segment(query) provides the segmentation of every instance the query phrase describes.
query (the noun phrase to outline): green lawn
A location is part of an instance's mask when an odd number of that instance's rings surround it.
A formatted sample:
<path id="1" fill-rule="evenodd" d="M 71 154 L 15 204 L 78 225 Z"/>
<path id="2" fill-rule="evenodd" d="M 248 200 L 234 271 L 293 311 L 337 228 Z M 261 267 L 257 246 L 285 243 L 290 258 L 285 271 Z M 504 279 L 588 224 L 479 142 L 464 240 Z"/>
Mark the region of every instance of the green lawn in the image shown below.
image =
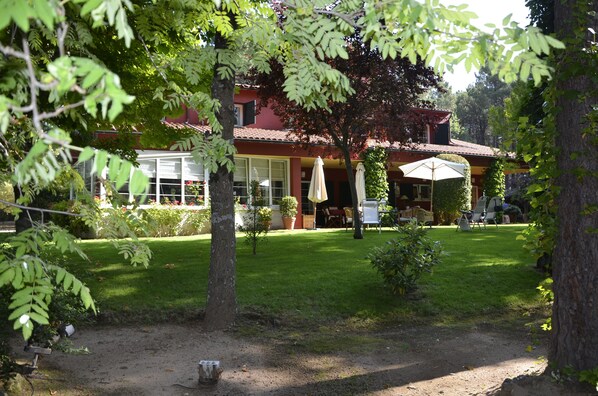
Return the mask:
<path id="1" fill-rule="evenodd" d="M 381 279 L 365 257 L 370 249 L 394 237 L 397 233 L 387 229 L 380 234 L 372 230 L 366 231 L 364 240 L 354 240 L 351 233 L 344 230 L 294 231 L 277 231 L 269 233 L 267 241 L 259 246 L 257 255 L 253 256 L 242 236 L 238 234 L 237 269 L 237 284 L 238 302 L 241 310 L 257 310 L 266 315 L 322 322 L 341 319 L 385 321 L 422 319 L 439 323 L 457 323 L 462 321 L 503 316 L 518 316 L 537 309 L 541 305 L 535 288 L 542 277 L 533 267 L 533 260 L 522 248 L 522 241 L 516 239 L 524 227 L 512 225 L 498 227 L 490 226 L 484 231 L 456 232 L 454 227 L 435 227 L 428 232 L 431 238 L 441 241 L 446 253 L 440 265 L 436 267 L 433 274 L 426 274 L 420 281 L 421 286 L 414 296 L 403 298 L 392 296 L 384 289 Z M 151 312 L 155 314 L 196 310 L 205 304 L 209 259 L 209 236 L 147 239 L 154 255 L 149 269 L 129 266 L 106 241 L 86 241 L 82 244 L 92 263 L 73 258 L 66 265 L 88 284 L 102 311 Z"/>

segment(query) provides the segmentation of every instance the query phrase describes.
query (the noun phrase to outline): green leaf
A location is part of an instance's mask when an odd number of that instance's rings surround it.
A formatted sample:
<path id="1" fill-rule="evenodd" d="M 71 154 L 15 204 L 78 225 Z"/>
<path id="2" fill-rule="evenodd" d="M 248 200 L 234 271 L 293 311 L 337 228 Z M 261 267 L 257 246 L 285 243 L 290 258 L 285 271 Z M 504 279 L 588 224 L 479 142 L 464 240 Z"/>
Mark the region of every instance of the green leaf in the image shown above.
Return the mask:
<path id="1" fill-rule="evenodd" d="M 120 165 L 122 161 L 119 157 L 115 155 L 111 155 L 110 158 L 108 169 L 108 177 L 110 180 L 114 180 L 118 176 L 119 172 Z"/>
<path id="2" fill-rule="evenodd" d="M 61 268 L 59 268 L 56 273 L 56 283 L 61 283 L 65 276 L 67 272 L 65 269 Z"/>
<path id="3" fill-rule="evenodd" d="M 48 325 L 49 323 L 48 319 L 45 317 L 35 312 L 29 312 L 29 315 L 31 319 L 32 319 L 36 322 L 42 325 Z"/>
<path id="4" fill-rule="evenodd" d="M 79 164 L 84 162 L 92 158 L 94 155 L 96 151 L 96 150 L 90 147 L 85 147 L 81 153 L 79 154 L 78 161 Z"/>
<path id="5" fill-rule="evenodd" d="M 115 186 L 117 190 L 124 186 L 128 180 L 130 176 L 132 165 L 131 163 L 127 161 L 123 161 L 122 165 L 119 170 L 119 172 L 116 178 L 115 182 Z"/>
<path id="6" fill-rule="evenodd" d="M 133 173 L 129 187 L 132 194 L 137 195 L 143 194 L 146 190 L 148 185 L 149 180 L 147 176 L 143 172 L 136 168 Z"/>
<path id="7" fill-rule="evenodd" d="M 108 156 L 107 152 L 103 150 L 98 150 L 96 153 L 91 173 L 93 174 L 94 173 L 98 175 L 101 175 L 104 168 L 105 168 Z"/>
<path id="8" fill-rule="evenodd" d="M 23 305 L 19 305 L 17 309 L 16 309 L 9 315 L 8 319 L 9 321 L 14 320 L 20 318 L 23 314 L 27 314 L 29 311 L 29 306 L 30 305 L 27 304 Z"/>
<path id="9" fill-rule="evenodd" d="M 54 26 L 54 21 L 56 17 L 56 12 L 54 8 L 50 6 L 50 3 L 46 0 L 32 0 L 33 7 L 36 12 L 36 15 L 48 29 L 53 30 Z"/>
<path id="10" fill-rule="evenodd" d="M 7 270 L 3 271 L 0 275 L 0 287 L 1 287 L 12 282 L 14 278 L 15 274 L 15 272 L 14 268 L 8 268 Z"/>
<path id="11" fill-rule="evenodd" d="M 92 11 L 99 7 L 103 2 L 105 0 L 87 0 L 81 10 L 80 15 L 84 16 L 88 14 Z"/>
<path id="12" fill-rule="evenodd" d="M 64 278 L 63 285 L 64 290 L 68 291 L 68 290 L 72 284 L 74 279 L 74 277 L 72 274 L 68 273 L 66 273 Z"/>

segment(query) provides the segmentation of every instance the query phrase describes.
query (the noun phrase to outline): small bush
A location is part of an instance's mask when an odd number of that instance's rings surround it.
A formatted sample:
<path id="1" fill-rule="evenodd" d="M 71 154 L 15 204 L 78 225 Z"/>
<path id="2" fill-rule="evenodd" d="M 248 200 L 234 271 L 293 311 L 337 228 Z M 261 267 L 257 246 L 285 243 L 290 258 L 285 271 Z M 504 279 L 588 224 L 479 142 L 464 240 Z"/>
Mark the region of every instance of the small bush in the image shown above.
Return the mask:
<path id="1" fill-rule="evenodd" d="M 509 216 L 510 220 L 512 223 L 519 222 L 523 222 L 523 214 L 521 210 L 518 206 L 510 204 L 504 209 L 504 214 Z"/>
<path id="2" fill-rule="evenodd" d="M 432 267 L 440 262 L 441 247 L 439 242 L 430 240 L 426 235 L 426 229 L 419 227 L 414 221 L 406 225 L 398 227 L 399 237 L 389 241 L 382 247 L 375 247 L 368 256 L 373 266 L 382 276 L 385 283 L 393 294 L 404 295 L 416 289 L 418 280 L 424 272 L 432 272 Z"/>
<path id="3" fill-rule="evenodd" d="M 95 230 L 86 224 L 84 218 L 77 216 L 71 216 L 63 214 L 51 213 L 51 220 L 56 224 L 68 230 L 70 233 L 79 238 L 86 239 L 90 239 L 95 238 Z M 76 201 L 60 201 L 51 205 L 51 209 L 76 214 L 81 214 L 81 203 Z"/>
<path id="4" fill-rule="evenodd" d="M 156 206 L 148 209 L 146 209 L 149 225 L 148 232 L 148 236 L 153 237 L 169 237 L 178 235 L 182 224 L 183 216 L 183 210 L 175 208 L 170 208 L 166 204 L 164 208 Z"/>

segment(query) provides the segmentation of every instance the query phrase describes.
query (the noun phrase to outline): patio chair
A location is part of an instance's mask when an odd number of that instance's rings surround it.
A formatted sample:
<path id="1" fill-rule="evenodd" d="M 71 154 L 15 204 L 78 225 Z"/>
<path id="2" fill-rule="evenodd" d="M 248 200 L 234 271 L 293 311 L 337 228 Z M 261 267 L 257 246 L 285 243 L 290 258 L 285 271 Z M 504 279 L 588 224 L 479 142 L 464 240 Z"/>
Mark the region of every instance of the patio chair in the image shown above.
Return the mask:
<path id="1" fill-rule="evenodd" d="M 381 229 L 380 218 L 378 208 L 379 203 L 377 199 L 367 199 L 362 201 L 362 223 L 364 226 L 369 225 L 376 225 L 376 229 L 377 227 L 380 234 Z"/>
<path id="2" fill-rule="evenodd" d="M 487 198 L 486 196 L 481 196 L 478 200 L 474 209 L 471 213 L 471 217 L 468 221 L 475 227 L 476 223 L 481 230 L 481 223 L 485 228 L 484 218 L 486 214 Z"/>
<path id="3" fill-rule="evenodd" d="M 329 207 L 324 209 L 325 217 L 326 217 L 325 226 L 331 228 L 341 227 L 344 215 L 343 210 L 340 210 L 336 207 Z"/>
<path id="4" fill-rule="evenodd" d="M 354 225 L 353 218 L 353 208 L 351 207 L 344 207 L 343 209 L 345 214 L 344 217 L 344 221 L 346 229 L 347 232 L 348 228 L 348 225 L 351 224 L 352 229 Z"/>
<path id="5" fill-rule="evenodd" d="M 487 196 L 481 196 L 478 200 L 475 207 L 473 211 L 461 210 L 462 215 L 459 221 L 457 226 L 457 230 L 470 231 L 472 227 L 474 228 L 476 223 L 481 230 L 481 223 L 485 228 L 484 218 L 486 214 L 486 210 Z"/>
<path id="6" fill-rule="evenodd" d="M 497 216 L 499 211 L 502 211 L 502 199 L 497 196 L 491 198 L 488 204 L 486 214 L 483 219 L 484 224 L 489 224 L 489 222 L 493 222 L 497 226 Z"/>

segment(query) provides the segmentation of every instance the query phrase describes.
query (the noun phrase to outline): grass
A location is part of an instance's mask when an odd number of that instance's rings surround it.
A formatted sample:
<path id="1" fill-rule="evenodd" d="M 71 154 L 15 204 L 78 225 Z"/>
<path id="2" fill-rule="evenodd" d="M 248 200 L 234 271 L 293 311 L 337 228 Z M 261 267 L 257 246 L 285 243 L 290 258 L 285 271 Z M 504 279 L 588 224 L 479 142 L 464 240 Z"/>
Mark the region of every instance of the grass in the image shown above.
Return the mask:
<path id="1" fill-rule="evenodd" d="M 358 323 L 389 321 L 423 320 L 441 324 L 450 324 L 495 317 L 516 317 L 538 309 L 541 305 L 535 288 L 542 277 L 533 267 L 533 259 L 522 249 L 522 241 L 515 239 L 524 228 L 518 225 L 496 227 L 492 226 L 483 231 L 456 232 L 454 227 L 435 227 L 428 232 L 430 237 L 441 242 L 446 253 L 441 264 L 420 280 L 420 288 L 413 296 L 402 298 L 390 295 L 384 288 L 381 279 L 365 256 L 373 246 L 380 245 L 396 236 L 396 232 L 386 229 L 380 234 L 372 230 L 366 231 L 365 239 L 357 241 L 346 230 L 294 231 L 277 231 L 269 233 L 267 241 L 259 246 L 257 255 L 253 256 L 242 236 L 238 234 L 237 257 L 237 294 L 240 311 L 257 311 L 267 316 L 322 323 L 338 320 L 346 320 Z M 205 305 L 209 261 L 210 237 L 203 236 L 152 239 L 146 240 L 155 255 L 149 268 L 132 267 L 119 256 L 111 245 L 104 241 L 86 241 L 82 243 L 91 263 L 73 257 L 66 265 L 88 284 L 101 310 L 123 313 L 153 312 L 155 317 L 161 313 L 195 311 Z"/>

